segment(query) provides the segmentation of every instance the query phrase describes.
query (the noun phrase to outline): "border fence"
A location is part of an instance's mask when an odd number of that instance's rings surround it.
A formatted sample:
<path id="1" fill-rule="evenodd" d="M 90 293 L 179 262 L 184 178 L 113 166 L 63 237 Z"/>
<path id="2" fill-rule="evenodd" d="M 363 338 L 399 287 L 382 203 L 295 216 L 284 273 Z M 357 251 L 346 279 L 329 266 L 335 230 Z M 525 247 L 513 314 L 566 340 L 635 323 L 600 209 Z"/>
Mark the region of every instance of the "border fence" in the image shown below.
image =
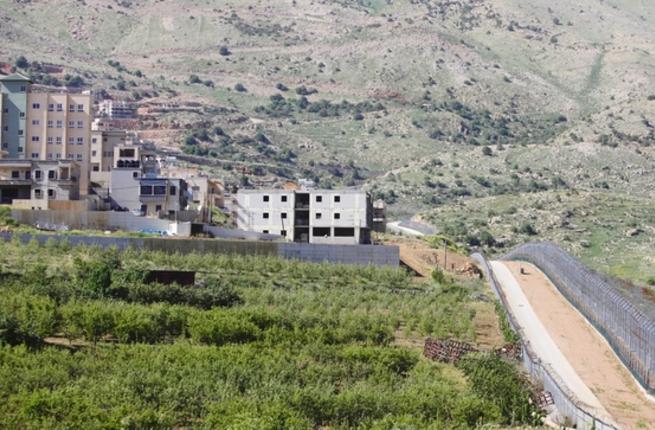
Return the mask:
<path id="1" fill-rule="evenodd" d="M 471 256 L 479 263 L 495 295 L 507 310 L 507 316 L 510 326 L 520 337 L 522 363 L 533 380 L 542 382 L 544 390 L 550 393 L 559 415 L 559 420 L 563 423 L 581 429 L 610 430 L 619 430 L 615 425 L 606 420 L 596 417 L 587 411 L 588 407 L 577 399 L 557 373 L 547 363 L 543 363 L 533 350 L 529 341 L 509 310 L 508 303 L 503 291 L 499 286 L 494 273 L 486 258 L 481 253 L 476 253 Z"/>
<path id="2" fill-rule="evenodd" d="M 619 287 L 592 270 L 554 244 L 545 242 L 541 243 L 530 243 L 517 248 L 504 257 L 505 260 L 522 260 L 534 264 L 551 280 L 556 287 L 587 319 L 606 339 L 623 362 L 647 392 L 655 395 L 655 322 L 647 316 L 619 292 Z"/>

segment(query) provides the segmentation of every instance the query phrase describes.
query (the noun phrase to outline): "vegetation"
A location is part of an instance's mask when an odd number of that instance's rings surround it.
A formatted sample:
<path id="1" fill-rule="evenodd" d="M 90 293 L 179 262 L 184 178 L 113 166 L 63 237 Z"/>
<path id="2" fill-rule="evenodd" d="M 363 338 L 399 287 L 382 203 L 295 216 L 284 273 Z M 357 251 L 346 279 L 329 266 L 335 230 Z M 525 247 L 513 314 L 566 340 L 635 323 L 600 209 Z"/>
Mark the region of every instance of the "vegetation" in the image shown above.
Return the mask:
<path id="1" fill-rule="evenodd" d="M 187 427 L 212 428 L 398 428 L 477 428 L 484 424 L 534 424 L 527 385 L 519 378 L 515 365 L 484 357 L 470 358 L 458 368 L 422 360 L 420 352 L 400 345 L 397 340 L 428 335 L 473 340 L 471 291 L 445 278 L 424 284 L 412 284 L 404 272 L 387 269 L 307 264 L 270 258 L 203 255 L 171 255 L 133 250 L 123 252 L 65 245 L 0 243 L 0 381 L 0 428 L 154 428 Z M 147 268 L 199 269 L 202 282 L 188 290 L 220 294 L 221 300 L 190 300 L 183 288 L 145 285 L 140 274 Z M 62 347 L 51 346 L 53 339 L 64 339 Z"/>

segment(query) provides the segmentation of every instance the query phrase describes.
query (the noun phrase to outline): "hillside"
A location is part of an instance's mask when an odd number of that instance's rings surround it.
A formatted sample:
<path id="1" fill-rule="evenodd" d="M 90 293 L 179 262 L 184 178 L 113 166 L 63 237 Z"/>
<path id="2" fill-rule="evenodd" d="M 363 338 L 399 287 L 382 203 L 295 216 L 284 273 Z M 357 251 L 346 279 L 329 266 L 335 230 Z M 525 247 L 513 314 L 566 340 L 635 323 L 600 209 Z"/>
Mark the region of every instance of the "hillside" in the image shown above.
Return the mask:
<path id="1" fill-rule="evenodd" d="M 188 159 L 235 183 L 270 184 L 281 178 L 313 177 L 323 186 L 363 184 L 390 203 L 397 216 L 421 215 L 461 241 L 473 244 L 489 233 L 506 247 L 536 237 L 554 239 L 599 268 L 642 281 L 655 274 L 653 264 L 641 271 L 644 257 L 652 258 L 653 171 L 655 112 L 653 37 L 655 5 L 646 1 L 478 0 L 445 1 L 337 0 L 234 1 L 158 0 L 48 0 L 16 1 L 0 0 L 0 60 L 12 64 L 20 54 L 34 61 L 62 66 L 61 81 L 66 73 L 83 76 L 86 86 L 120 98 L 137 100 L 144 109 L 176 103 L 180 110 L 152 115 L 140 125 L 143 136 L 154 140 L 162 150 L 185 150 Z M 27 71 L 43 81 L 43 74 L 33 67 Z M 567 224 L 559 221 L 562 216 L 580 218 Z M 607 265 L 619 255 L 624 261 Z"/>

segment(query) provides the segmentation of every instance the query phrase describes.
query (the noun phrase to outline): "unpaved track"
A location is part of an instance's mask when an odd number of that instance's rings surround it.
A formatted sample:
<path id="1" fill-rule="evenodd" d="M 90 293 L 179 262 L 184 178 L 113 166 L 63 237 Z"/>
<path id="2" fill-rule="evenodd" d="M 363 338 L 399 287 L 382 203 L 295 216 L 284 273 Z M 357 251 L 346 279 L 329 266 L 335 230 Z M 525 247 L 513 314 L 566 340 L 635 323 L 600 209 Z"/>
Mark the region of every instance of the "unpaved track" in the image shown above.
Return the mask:
<path id="1" fill-rule="evenodd" d="M 525 297 L 531 310 L 546 330 L 548 335 L 579 377 L 600 402 L 602 406 L 622 429 L 655 429 L 655 402 L 647 396 L 624 366 L 604 339 L 537 268 L 527 263 L 505 262 L 493 262 L 494 271 L 505 279 L 499 279 L 505 290 L 505 285 L 512 282 L 506 279 L 509 275 L 519 285 L 521 290 L 519 294 Z M 526 275 L 519 274 L 521 265 L 525 269 Z M 573 382 L 567 378 L 563 378 L 567 384 Z"/>

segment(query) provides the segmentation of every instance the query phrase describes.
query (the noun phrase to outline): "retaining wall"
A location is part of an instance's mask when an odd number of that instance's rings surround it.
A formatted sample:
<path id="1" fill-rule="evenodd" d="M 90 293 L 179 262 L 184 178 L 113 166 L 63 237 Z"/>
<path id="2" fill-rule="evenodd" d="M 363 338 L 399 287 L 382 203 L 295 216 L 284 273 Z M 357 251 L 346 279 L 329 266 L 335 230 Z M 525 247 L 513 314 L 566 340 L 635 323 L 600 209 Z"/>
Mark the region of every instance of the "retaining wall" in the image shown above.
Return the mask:
<path id="1" fill-rule="evenodd" d="M 357 245 L 326 245 L 277 242 L 247 241 L 212 239 L 152 238 L 138 238 L 45 234 L 23 234 L 18 237 L 24 244 L 34 239 L 43 244 L 51 239 L 57 242 L 65 241 L 74 246 L 78 245 L 99 246 L 103 248 L 114 247 L 118 249 L 132 248 L 171 253 L 187 254 L 192 252 L 203 253 L 249 255 L 275 256 L 309 262 L 320 263 L 324 262 L 365 266 L 369 265 L 399 267 L 399 248 L 395 246 Z M 11 241 L 13 234 L 9 232 L 2 232 L 0 238 Z"/>
<path id="2" fill-rule="evenodd" d="M 510 260 L 522 260 L 532 263 L 545 273 L 557 288 L 597 329 L 608 341 L 619 357 L 640 383 L 650 393 L 655 395 L 655 322 L 649 318 L 619 292 L 619 287 L 587 267 L 560 248 L 550 243 L 530 243 L 513 250 L 504 258 Z"/>
<path id="3" fill-rule="evenodd" d="M 619 430 L 615 426 L 600 419 L 587 412 L 584 406 L 568 388 L 565 383 L 549 365 L 542 362 L 533 350 L 529 341 L 511 313 L 507 300 L 502 290 L 499 286 L 493 271 L 486 259 L 482 254 L 477 253 L 472 256 L 480 265 L 489 283 L 492 290 L 507 311 L 508 321 L 512 329 L 519 335 L 522 355 L 522 364 L 533 380 L 541 382 L 544 389 L 551 394 L 561 422 L 579 429 L 610 430 Z"/>

